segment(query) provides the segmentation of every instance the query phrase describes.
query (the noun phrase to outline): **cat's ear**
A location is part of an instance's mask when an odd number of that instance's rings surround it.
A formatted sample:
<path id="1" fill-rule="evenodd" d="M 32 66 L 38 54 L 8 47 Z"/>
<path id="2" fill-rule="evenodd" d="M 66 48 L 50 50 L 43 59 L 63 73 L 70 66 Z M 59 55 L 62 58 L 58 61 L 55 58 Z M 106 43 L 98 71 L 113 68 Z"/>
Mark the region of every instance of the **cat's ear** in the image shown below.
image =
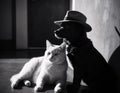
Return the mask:
<path id="1" fill-rule="evenodd" d="M 52 46 L 54 45 L 48 40 L 46 40 L 46 47 L 47 49 Z"/>
<path id="2" fill-rule="evenodd" d="M 64 42 L 59 46 L 63 49 L 66 49 L 66 43 Z"/>

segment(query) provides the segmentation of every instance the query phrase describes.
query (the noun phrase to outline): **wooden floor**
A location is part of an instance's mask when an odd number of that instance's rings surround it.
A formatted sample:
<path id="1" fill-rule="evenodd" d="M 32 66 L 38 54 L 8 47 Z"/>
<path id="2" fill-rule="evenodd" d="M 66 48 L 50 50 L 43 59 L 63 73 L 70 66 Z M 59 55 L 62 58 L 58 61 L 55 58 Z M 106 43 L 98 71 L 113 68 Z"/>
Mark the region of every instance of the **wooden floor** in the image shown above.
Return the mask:
<path id="1" fill-rule="evenodd" d="M 10 77 L 14 74 L 19 72 L 24 64 L 26 63 L 24 62 L 26 62 L 30 59 L 22 59 L 24 58 L 20 59 L 16 58 L 18 59 L 13 58 L 15 59 L 0 59 L 0 93 L 34 93 L 33 90 L 33 88 L 23 87 L 22 89 L 18 90 L 12 90 L 10 86 Z M 48 88 L 48 90 L 46 90 L 43 92 L 38 92 L 41 93 L 53 93 L 53 89 Z"/>

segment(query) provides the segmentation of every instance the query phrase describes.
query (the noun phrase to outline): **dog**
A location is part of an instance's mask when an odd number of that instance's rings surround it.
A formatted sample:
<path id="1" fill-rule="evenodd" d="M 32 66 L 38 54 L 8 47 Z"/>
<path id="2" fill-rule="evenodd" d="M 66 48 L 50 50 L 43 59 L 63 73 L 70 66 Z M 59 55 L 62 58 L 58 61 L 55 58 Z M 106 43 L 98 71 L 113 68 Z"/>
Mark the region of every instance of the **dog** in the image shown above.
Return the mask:
<path id="1" fill-rule="evenodd" d="M 67 55 L 72 64 L 72 65 L 74 69 L 74 73 L 73 84 L 70 86 L 68 86 L 68 93 L 78 93 L 78 91 L 81 93 L 116 93 L 116 76 L 114 72 L 103 57 L 97 50 L 93 45 L 91 40 L 87 37 L 87 32 L 90 32 L 92 29 L 90 25 L 86 23 L 87 18 L 86 17 L 85 15 L 80 12 L 70 10 L 72 11 L 67 11 L 66 16 L 65 14 L 64 20 L 57 21 L 53 22 L 58 25 L 60 28 L 54 31 L 55 37 L 59 39 L 63 39 L 63 42 L 67 42 L 66 43 L 68 46 L 67 50 L 68 54 Z M 87 85 L 87 87 L 83 90 L 81 90 L 80 83 L 82 79 Z"/>
<path id="2" fill-rule="evenodd" d="M 68 62 L 66 58 L 66 45 L 67 44 L 63 43 L 60 45 L 55 45 L 51 43 L 47 40 L 46 43 L 47 48 L 45 52 L 44 56 L 39 57 L 35 57 L 31 59 L 24 65 L 22 69 L 19 73 L 12 76 L 10 80 L 11 82 L 11 87 L 14 89 L 18 89 L 16 88 L 20 87 L 20 83 L 23 82 L 25 86 L 27 86 L 29 87 L 34 84 L 35 85 L 34 90 L 35 92 L 42 91 L 43 88 L 46 83 L 49 84 L 55 84 L 54 93 L 66 93 L 66 81 L 71 81 L 73 80 L 69 77 L 71 73 L 72 69 L 70 68 L 68 68 Z M 68 79 L 67 77 L 68 74 Z"/>

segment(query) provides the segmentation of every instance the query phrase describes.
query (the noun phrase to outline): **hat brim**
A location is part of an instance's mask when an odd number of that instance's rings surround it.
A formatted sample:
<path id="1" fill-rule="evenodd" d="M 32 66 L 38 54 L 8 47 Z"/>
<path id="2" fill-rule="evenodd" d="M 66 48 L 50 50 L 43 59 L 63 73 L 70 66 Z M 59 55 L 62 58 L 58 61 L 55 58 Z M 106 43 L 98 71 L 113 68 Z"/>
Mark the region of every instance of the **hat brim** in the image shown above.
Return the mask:
<path id="1" fill-rule="evenodd" d="M 73 22 L 78 23 L 83 26 L 86 32 L 90 32 L 92 29 L 90 25 L 89 24 L 78 21 L 72 20 L 62 20 L 58 21 L 54 21 L 54 23 L 60 26 L 61 26 L 62 23 Z"/>

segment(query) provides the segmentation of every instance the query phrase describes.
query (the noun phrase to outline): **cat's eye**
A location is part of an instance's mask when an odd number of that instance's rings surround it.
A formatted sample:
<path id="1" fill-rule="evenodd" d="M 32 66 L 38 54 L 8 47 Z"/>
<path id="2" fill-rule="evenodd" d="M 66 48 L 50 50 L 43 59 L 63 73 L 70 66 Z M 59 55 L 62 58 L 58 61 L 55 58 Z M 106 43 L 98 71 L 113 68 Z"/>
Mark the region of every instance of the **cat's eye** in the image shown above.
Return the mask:
<path id="1" fill-rule="evenodd" d="M 57 56 L 58 54 L 59 53 L 55 53 L 54 56 Z"/>
<path id="2" fill-rule="evenodd" d="M 46 53 L 49 55 L 52 53 L 50 52 Z"/>

